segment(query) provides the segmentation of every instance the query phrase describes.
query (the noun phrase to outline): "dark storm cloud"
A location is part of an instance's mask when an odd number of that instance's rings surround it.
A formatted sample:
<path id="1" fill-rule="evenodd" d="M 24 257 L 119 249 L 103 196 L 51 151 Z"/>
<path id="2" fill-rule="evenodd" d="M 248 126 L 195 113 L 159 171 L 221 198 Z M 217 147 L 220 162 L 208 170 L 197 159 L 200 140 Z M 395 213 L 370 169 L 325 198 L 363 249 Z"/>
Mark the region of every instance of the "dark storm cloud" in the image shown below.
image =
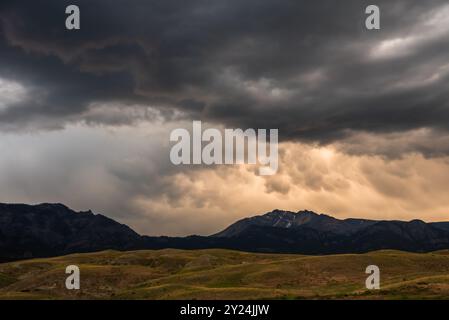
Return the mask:
<path id="1" fill-rule="evenodd" d="M 3 1 L 1 7 L 1 44 L 0 77 L 21 83 L 29 90 L 27 98 L 0 111 L 0 121 L 3 127 L 20 128 L 26 124 L 33 127 L 57 128 L 69 121 L 106 121 L 111 118 L 95 112 L 95 118 L 86 116 L 96 103 L 134 104 L 161 109 L 166 116 L 173 116 L 174 109 L 182 111 L 187 118 L 205 120 L 238 127 L 279 128 L 283 139 L 306 139 L 325 143 L 344 138 L 348 132 L 361 131 L 384 133 L 413 130 L 424 127 L 446 131 L 448 127 L 449 25 L 443 13 L 449 13 L 445 1 L 375 1 L 381 8 L 381 31 L 364 30 L 365 9 L 369 1 L 269 1 L 265 0 L 119 1 L 90 1 Z M 65 6 L 76 3 L 81 9 L 81 31 L 68 31 L 64 29 Z M 114 112 L 113 124 L 128 123 L 133 120 L 125 111 L 122 116 Z"/>

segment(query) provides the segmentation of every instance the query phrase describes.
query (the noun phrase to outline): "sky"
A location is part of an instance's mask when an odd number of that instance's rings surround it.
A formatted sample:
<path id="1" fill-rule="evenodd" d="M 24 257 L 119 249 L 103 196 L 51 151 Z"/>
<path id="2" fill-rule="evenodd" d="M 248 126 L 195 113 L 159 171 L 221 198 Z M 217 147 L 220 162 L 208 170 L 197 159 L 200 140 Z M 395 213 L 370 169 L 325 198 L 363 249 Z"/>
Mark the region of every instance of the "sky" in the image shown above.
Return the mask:
<path id="1" fill-rule="evenodd" d="M 238 219 L 278 209 L 296 211 L 307 209 L 341 218 L 449 220 L 449 21 L 449 4 L 443 0 L 346 1 L 256 0 L 128 0 L 16 1 L 4 0 L 0 3 L 0 202 L 40 203 L 45 202 L 63 203 L 76 210 L 92 210 L 127 224 L 142 234 L 157 235 L 213 234 Z M 273 176 L 260 176 L 253 165 L 175 166 L 170 161 L 170 132 L 177 128 L 191 128 L 195 119 L 212 128 L 279 129 L 279 171 Z M 374 3 L 381 9 L 381 30 L 366 30 L 365 7 Z M 65 7 L 78 4 L 81 12 L 81 30 L 65 29 Z"/>

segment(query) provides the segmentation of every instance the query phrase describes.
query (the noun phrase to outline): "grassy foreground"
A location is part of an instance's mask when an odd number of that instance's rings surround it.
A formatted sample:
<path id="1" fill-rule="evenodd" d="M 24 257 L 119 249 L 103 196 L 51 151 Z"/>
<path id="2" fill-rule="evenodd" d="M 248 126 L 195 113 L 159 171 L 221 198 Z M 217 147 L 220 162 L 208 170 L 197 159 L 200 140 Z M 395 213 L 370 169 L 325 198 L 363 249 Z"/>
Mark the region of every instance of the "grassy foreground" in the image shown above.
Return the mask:
<path id="1" fill-rule="evenodd" d="M 449 299 L 449 251 L 442 251 L 424 254 L 417 254 L 394 251 L 380 251 L 364 254 L 321 256 L 283 255 L 246 253 L 226 250 L 197 250 L 193 251 L 173 250 L 123 252 L 109 251 L 0 264 L 0 299 L 305 299 L 402 299 L 425 298 Z M 381 272 L 381 290 L 369 291 L 365 289 L 365 268 L 370 264 L 379 265 Z M 68 291 L 65 287 L 65 267 L 72 264 L 78 265 L 81 271 L 81 290 Z"/>

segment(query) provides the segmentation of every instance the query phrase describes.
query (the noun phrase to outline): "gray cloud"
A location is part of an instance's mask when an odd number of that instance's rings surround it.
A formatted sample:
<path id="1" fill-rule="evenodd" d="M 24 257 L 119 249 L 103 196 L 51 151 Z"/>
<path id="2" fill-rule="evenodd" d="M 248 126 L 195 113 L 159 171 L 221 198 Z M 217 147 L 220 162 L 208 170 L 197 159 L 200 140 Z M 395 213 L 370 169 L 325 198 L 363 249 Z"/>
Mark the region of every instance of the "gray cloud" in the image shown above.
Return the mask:
<path id="1" fill-rule="evenodd" d="M 447 81 L 449 74 L 448 64 L 449 26 L 443 12 L 449 12 L 446 1 L 377 1 L 382 11 L 382 30 L 373 32 L 365 31 L 364 25 L 366 1 L 348 1 L 343 5 L 335 1 L 212 1 L 133 1 L 125 3 L 118 1 L 77 1 L 82 13 L 82 29 L 72 33 L 64 29 L 64 11 L 67 1 L 45 1 L 41 2 L 7 1 L 2 4 L 2 19 L 0 76 L 20 83 L 30 90 L 29 99 L 15 103 L 0 113 L 2 128 L 20 128 L 28 124 L 32 128 L 58 128 L 71 121 L 85 120 L 92 112 L 88 110 L 95 103 L 151 106 L 160 109 L 167 118 L 179 109 L 186 117 L 241 127 L 279 128 L 283 139 L 303 139 L 327 143 L 344 138 L 348 132 L 361 131 L 380 133 L 412 130 L 425 127 L 447 131 L 449 122 Z M 114 123 L 130 123 L 130 114 L 124 111 L 122 116 L 115 112 Z M 87 121 L 110 122 L 108 117 L 89 117 Z M 142 112 L 136 112 L 132 117 L 141 117 Z"/>

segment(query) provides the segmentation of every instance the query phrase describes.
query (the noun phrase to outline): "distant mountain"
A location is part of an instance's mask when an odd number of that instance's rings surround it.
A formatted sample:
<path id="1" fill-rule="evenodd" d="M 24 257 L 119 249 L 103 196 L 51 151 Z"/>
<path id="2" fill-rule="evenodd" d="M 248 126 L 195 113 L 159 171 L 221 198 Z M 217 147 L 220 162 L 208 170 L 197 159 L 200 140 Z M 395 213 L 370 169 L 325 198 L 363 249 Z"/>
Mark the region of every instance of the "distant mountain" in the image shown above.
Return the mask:
<path id="1" fill-rule="evenodd" d="M 141 236 L 128 227 L 102 215 L 96 215 L 91 212 L 76 212 L 61 204 L 42 204 L 33 206 L 20 204 L 0 204 L 0 260 L 8 260 L 32 257 L 39 257 L 52 256 L 76 252 L 86 252 L 102 250 L 112 248 L 122 250 L 126 250 L 140 247 Z"/>
<path id="2" fill-rule="evenodd" d="M 361 219 L 350 219 L 340 220 L 327 215 L 306 211 L 292 212 L 279 210 L 275 210 L 264 215 L 242 219 L 212 237 L 225 238 L 240 243 L 240 249 L 253 251 L 280 252 L 294 252 L 310 254 L 351 253 L 365 252 L 382 249 L 395 249 L 408 251 L 421 252 L 449 248 L 449 223 L 426 223 L 420 220 L 414 220 L 409 222 L 399 221 L 380 221 Z"/>
<path id="3" fill-rule="evenodd" d="M 442 249 L 449 249 L 449 222 L 426 223 L 420 220 L 405 221 L 380 221 L 361 219 L 349 219 L 341 220 L 327 215 L 306 211 L 293 212 L 276 210 L 263 215 L 242 219 L 220 232 L 208 237 L 197 236 L 181 237 L 157 237 L 141 236 L 128 227 L 102 215 L 89 212 L 76 212 L 61 204 L 42 204 L 33 206 L 21 204 L 0 204 L 0 262 L 27 258 L 55 256 L 78 252 L 90 252 L 108 249 L 125 250 L 174 248 L 189 249 L 223 248 L 257 252 L 317 254 L 348 253 L 358 253 L 384 249 L 393 249 L 416 252 L 424 252 Z"/>
<path id="4" fill-rule="evenodd" d="M 236 237 L 243 235 L 247 232 L 249 227 L 257 226 L 258 227 L 269 227 L 294 230 L 302 228 L 308 228 L 322 232 L 333 233 L 340 235 L 350 235 L 364 228 L 374 224 L 377 221 L 360 219 L 354 219 L 340 220 L 324 214 L 317 214 L 311 211 L 304 210 L 296 213 L 282 210 L 275 210 L 264 215 L 247 218 L 241 220 L 233 224 L 221 232 L 213 236 L 218 237 Z"/>

